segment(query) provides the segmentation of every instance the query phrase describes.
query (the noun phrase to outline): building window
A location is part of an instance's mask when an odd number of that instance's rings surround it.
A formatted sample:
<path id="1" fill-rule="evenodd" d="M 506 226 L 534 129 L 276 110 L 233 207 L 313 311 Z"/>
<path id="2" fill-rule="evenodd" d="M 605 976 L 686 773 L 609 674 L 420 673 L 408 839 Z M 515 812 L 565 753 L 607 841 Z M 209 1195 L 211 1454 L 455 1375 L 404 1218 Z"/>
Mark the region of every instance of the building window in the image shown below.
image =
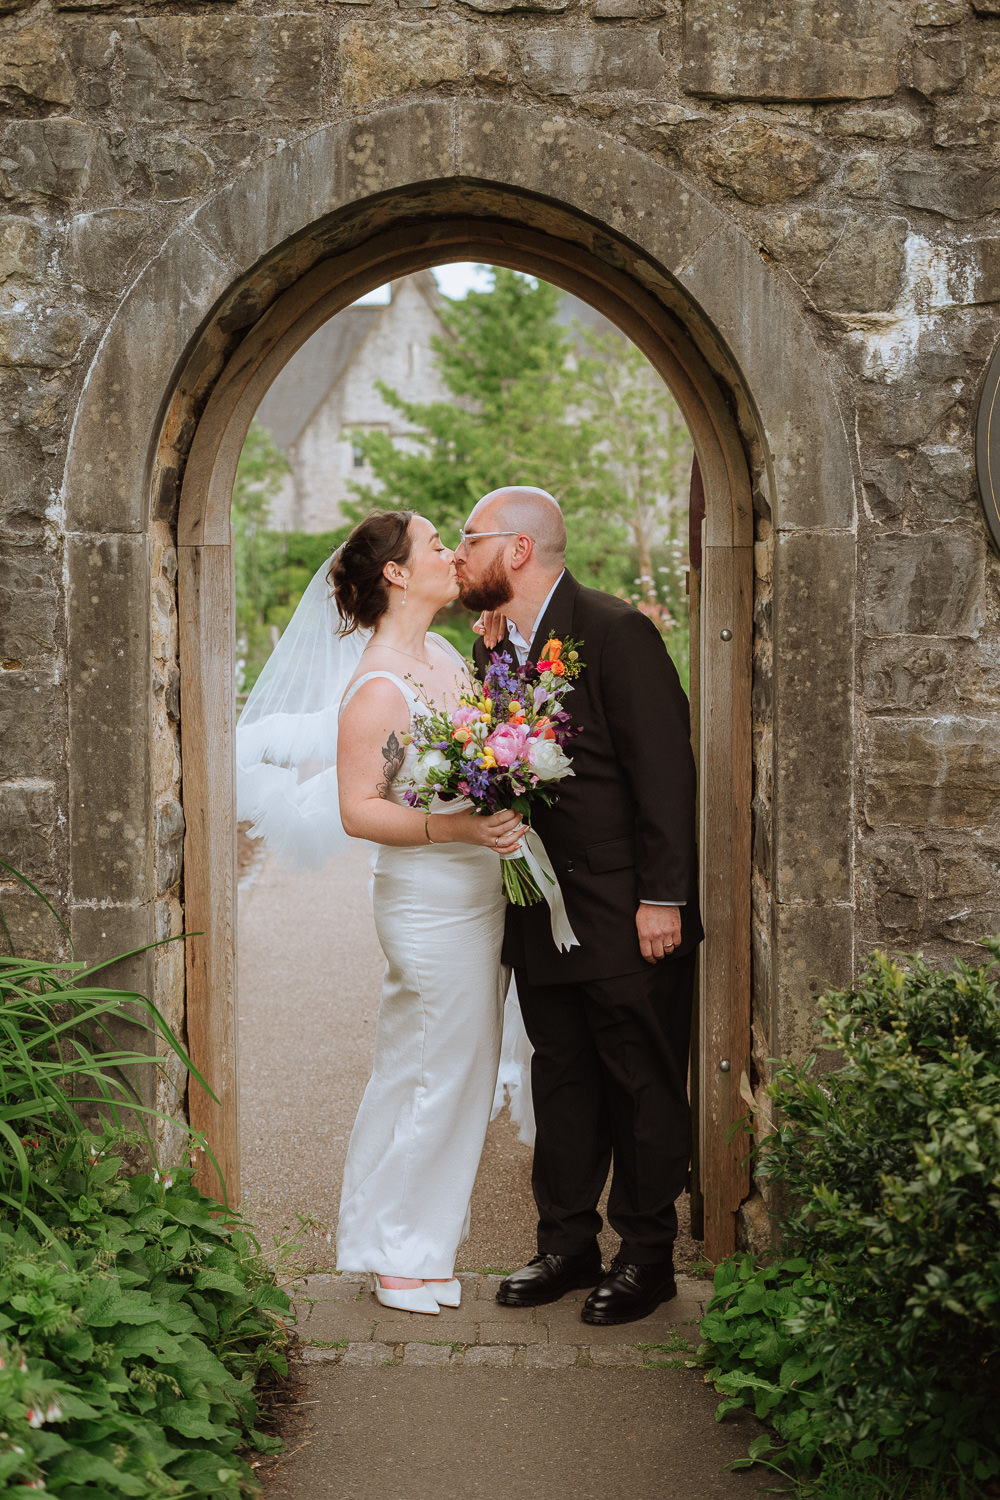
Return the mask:
<path id="1" fill-rule="evenodd" d="M 359 441 L 356 440 L 352 442 L 352 465 L 353 469 L 358 470 L 363 468 L 365 464 L 365 460 L 363 450 Z"/>

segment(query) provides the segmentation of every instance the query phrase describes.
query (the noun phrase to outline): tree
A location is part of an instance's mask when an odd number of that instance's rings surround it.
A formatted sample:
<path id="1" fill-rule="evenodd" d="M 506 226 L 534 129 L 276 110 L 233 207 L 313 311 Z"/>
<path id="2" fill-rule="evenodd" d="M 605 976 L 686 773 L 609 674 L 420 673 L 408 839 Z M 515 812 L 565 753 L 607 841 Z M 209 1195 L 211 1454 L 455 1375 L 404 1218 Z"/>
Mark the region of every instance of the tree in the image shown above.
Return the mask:
<path id="1" fill-rule="evenodd" d="M 441 308 L 446 334 L 433 341 L 434 357 L 452 400 L 411 403 L 383 383 L 378 389 L 415 431 L 399 446 L 382 431 L 356 436 L 374 474 L 374 485 L 355 485 L 357 517 L 377 505 L 398 504 L 432 517 L 446 538 L 452 537 L 479 496 L 504 484 L 539 484 L 560 498 L 569 529 L 568 564 L 581 581 L 633 598 L 669 636 L 687 631 L 687 604 L 683 584 L 686 544 L 681 530 L 692 455 L 690 438 L 673 397 L 640 352 L 622 336 L 570 329 L 556 321 L 562 294 L 554 287 L 497 267 L 491 288 Z"/>
<path id="2" fill-rule="evenodd" d="M 277 497 L 290 466 L 267 429 L 253 420 L 239 460 L 232 502 L 237 650 L 237 692 L 249 691 L 312 576 L 342 538 L 342 533 L 308 533 L 279 531 L 268 526 L 270 506 Z"/>

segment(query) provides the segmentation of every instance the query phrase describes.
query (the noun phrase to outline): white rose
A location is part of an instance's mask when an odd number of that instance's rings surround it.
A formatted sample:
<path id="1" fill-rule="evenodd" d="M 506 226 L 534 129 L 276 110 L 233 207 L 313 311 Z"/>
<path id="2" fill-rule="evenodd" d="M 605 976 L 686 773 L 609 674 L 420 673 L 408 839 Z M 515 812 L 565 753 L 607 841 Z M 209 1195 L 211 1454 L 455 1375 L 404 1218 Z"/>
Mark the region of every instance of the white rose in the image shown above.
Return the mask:
<path id="1" fill-rule="evenodd" d="M 422 753 L 417 759 L 414 771 L 414 779 L 417 785 L 421 786 L 429 784 L 433 772 L 447 773 L 449 766 L 448 758 L 442 751 L 432 748 Z"/>
<path id="2" fill-rule="evenodd" d="M 560 779 L 568 774 L 573 774 L 570 768 L 570 759 L 554 740 L 538 738 L 530 741 L 528 747 L 528 758 L 532 771 L 543 781 Z"/>

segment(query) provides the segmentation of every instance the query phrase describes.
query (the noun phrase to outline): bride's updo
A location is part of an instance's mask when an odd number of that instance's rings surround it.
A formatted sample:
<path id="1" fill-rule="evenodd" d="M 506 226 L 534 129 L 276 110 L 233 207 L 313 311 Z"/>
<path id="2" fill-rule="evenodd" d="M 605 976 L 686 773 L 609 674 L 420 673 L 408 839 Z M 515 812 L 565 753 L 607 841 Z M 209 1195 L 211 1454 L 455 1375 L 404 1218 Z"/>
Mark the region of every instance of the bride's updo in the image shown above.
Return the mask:
<path id="1" fill-rule="evenodd" d="M 384 566 L 391 561 L 404 566 L 409 560 L 413 543 L 408 529 L 414 513 L 407 510 L 373 512 L 357 525 L 334 557 L 326 578 L 333 588 L 339 613 L 343 621 L 342 634 L 349 634 L 361 627 L 373 629 L 388 609 L 390 586 L 383 574 Z"/>

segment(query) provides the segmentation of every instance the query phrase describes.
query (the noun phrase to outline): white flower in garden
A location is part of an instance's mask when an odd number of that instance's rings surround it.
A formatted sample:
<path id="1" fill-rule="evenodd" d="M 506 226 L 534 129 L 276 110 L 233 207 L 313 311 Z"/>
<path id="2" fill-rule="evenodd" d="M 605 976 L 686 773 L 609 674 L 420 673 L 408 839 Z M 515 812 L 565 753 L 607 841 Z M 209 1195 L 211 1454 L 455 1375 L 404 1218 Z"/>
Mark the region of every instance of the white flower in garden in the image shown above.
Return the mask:
<path id="1" fill-rule="evenodd" d="M 534 773 L 543 781 L 560 779 L 568 774 L 574 774 L 570 768 L 570 759 L 553 739 L 536 738 L 529 741 L 527 749 L 527 756 Z"/>

